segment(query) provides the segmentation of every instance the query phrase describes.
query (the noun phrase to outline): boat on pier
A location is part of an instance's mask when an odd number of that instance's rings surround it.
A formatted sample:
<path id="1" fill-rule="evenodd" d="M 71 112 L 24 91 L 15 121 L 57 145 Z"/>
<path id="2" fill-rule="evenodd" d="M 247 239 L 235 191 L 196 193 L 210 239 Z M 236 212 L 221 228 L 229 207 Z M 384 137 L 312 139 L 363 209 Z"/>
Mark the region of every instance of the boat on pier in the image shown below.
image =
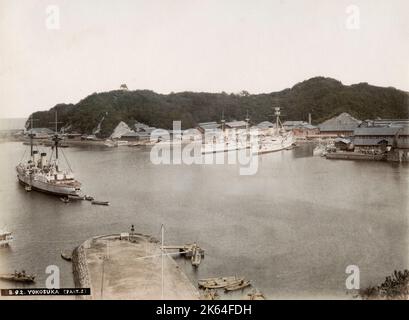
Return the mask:
<path id="1" fill-rule="evenodd" d="M 9 281 L 20 282 L 30 283 L 35 282 L 35 277 L 37 276 L 28 274 L 23 270 L 21 272 L 15 271 L 14 273 L 8 274 L 0 274 L 0 279 Z"/>

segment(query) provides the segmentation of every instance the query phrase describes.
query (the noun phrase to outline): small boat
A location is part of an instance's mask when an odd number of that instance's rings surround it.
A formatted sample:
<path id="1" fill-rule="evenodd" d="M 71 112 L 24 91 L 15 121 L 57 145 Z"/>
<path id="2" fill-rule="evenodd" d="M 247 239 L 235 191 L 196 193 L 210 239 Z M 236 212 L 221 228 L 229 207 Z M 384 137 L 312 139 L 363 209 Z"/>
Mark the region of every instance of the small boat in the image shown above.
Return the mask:
<path id="1" fill-rule="evenodd" d="M 20 272 L 15 271 L 13 274 L 0 274 L 0 279 L 11 281 L 20 282 L 24 282 L 28 283 L 35 282 L 35 275 L 33 275 L 25 274 L 27 273 L 23 270 Z"/>
<path id="2" fill-rule="evenodd" d="M 250 281 L 246 280 L 243 280 L 239 282 L 234 284 L 229 285 L 224 288 L 226 292 L 227 291 L 233 291 L 245 288 L 246 287 L 251 285 Z"/>
<path id="3" fill-rule="evenodd" d="M 84 200 L 85 198 L 83 196 L 77 195 L 68 195 L 68 199 L 73 200 Z"/>
<path id="4" fill-rule="evenodd" d="M 88 201 L 93 201 L 94 199 L 92 196 L 86 195 L 85 194 L 84 199 Z"/>
<path id="5" fill-rule="evenodd" d="M 94 205 L 102 205 L 109 206 L 110 202 L 109 204 L 109 201 L 101 201 L 93 200 L 90 202 Z"/>
<path id="6" fill-rule="evenodd" d="M 71 261 L 72 259 L 72 251 L 70 250 L 65 250 L 61 251 L 61 256 L 64 260 Z"/>
<path id="7" fill-rule="evenodd" d="M 201 254 L 199 250 L 194 250 L 194 252 L 191 258 L 191 260 L 192 266 L 197 267 L 200 265 L 202 255 Z"/>
<path id="8" fill-rule="evenodd" d="M 250 292 L 244 297 L 244 300 L 265 300 L 265 297 L 261 292 L 254 290 Z"/>
<path id="9" fill-rule="evenodd" d="M 71 200 L 67 197 L 61 197 L 60 200 L 65 203 L 69 203 L 70 201 Z"/>
<path id="10" fill-rule="evenodd" d="M 198 281 L 199 287 L 201 287 L 211 289 L 225 288 L 226 286 L 238 284 L 243 282 L 245 278 L 238 278 L 235 276 L 231 276 L 233 277 L 226 277 L 214 278 L 202 279 Z"/>
<path id="11" fill-rule="evenodd" d="M 1 231 L 0 232 L 0 247 L 5 246 L 9 246 L 9 244 L 13 241 L 13 237 L 11 232 Z"/>
<path id="12" fill-rule="evenodd" d="M 30 192 L 32 189 L 30 185 L 27 185 L 23 188 L 25 188 L 25 191 Z"/>
<path id="13" fill-rule="evenodd" d="M 202 296 L 203 300 L 215 300 L 219 298 L 219 295 L 216 290 L 213 290 L 205 289 L 205 291 Z"/>

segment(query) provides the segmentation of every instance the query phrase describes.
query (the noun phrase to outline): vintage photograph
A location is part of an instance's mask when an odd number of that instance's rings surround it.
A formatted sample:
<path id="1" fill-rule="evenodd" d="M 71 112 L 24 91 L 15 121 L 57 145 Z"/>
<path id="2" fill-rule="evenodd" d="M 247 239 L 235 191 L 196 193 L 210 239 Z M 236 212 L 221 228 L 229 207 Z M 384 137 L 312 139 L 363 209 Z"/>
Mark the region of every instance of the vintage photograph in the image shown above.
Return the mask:
<path id="1" fill-rule="evenodd" d="M 0 1 L 0 300 L 214 300 L 221 301 L 262 300 L 409 300 L 409 2 L 405 0 L 151 0 L 54 0 Z M 154 313 L 188 315 L 197 310 L 174 309 L 163 304 Z"/>

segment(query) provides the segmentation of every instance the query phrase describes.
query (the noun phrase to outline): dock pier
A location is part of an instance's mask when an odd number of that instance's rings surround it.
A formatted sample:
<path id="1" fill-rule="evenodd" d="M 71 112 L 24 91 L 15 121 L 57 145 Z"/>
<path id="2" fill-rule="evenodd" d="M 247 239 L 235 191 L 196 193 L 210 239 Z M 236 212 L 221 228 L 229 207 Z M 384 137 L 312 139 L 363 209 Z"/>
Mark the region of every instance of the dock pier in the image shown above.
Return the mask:
<path id="1" fill-rule="evenodd" d="M 150 299 L 155 300 L 159 299 L 180 300 L 198 300 L 200 296 L 198 291 L 179 267 L 170 255 L 164 254 L 157 240 L 149 236 L 132 233 L 132 239 L 121 234 L 98 236 L 87 240 L 81 245 L 75 249 L 72 257 L 74 277 L 74 281 L 77 287 L 91 287 L 91 297 L 84 296 L 83 299 L 132 299 L 143 300 Z"/>

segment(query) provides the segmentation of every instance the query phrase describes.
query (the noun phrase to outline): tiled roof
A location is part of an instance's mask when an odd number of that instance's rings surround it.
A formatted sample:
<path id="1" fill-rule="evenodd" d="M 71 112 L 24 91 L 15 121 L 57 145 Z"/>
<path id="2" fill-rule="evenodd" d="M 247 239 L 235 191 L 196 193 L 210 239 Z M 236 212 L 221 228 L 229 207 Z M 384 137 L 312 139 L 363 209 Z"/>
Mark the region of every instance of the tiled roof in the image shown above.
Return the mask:
<path id="1" fill-rule="evenodd" d="M 361 128 L 356 128 L 354 131 L 354 135 L 357 136 L 392 136 L 396 135 L 401 128 L 399 127 L 363 127 Z"/>
<path id="2" fill-rule="evenodd" d="M 320 129 L 320 131 L 352 131 L 356 128 L 358 127 L 361 122 L 360 120 L 356 119 L 347 113 L 343 112 L 345 113 L 342 113 L 336 117 L 330 119 L 318 125 Z"/>

